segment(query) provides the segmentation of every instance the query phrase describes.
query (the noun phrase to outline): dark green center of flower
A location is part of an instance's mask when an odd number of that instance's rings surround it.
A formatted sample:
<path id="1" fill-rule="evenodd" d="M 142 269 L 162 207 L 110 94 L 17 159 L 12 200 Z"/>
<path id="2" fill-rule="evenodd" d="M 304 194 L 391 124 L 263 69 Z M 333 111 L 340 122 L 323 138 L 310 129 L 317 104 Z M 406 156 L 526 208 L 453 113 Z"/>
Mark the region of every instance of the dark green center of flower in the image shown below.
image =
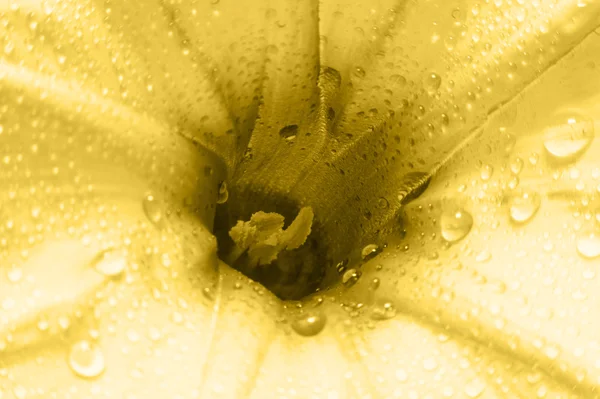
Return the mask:
<path id="1" fill-rule="evenodd" d="M 262 109 L 244 156 L 229 178 L 227 200 L 218 207 L 215 227 L 221 258 L 248 276 L 260 282 L 282 299 L 299 299 L 321 288 L 330 286 L 342 278 L 335 265 L 360 256 L 361 248 L 369 244 L 383 245 L 386 235 L 400 228 L 398 221 L 400 207 L 425 190 L 430 174 L 414 171 L 414 165 L 396 167 L 401 155 L 389 144 L 391 135 L 397 135 L 398 124 L 391 128 L 396 114 L 390 113 L 388 120 L 369 126 L 367 130 L 352 133 L 352 118 L 343 112 L 343 79 L 337 71 L 326 67 L 320 70 L 316 95 L 291 106 L 289 114 L 269 115 L 269 109 Z M 301 114 L 292 109 L 305 110 Z"/>
<path id="2" fill-rule="evenodd" d="M 319 289 L 332 260 L 328 258 L 327 249 L 315 222 L 312 208 L 305 207 L 298 210 L 290 206 L 283 199 L 278 207 L 276 202 L 267 202 L 274 206 L 263 204 L 262 210 L 256 212 L 246 211 L 245 216 L 238 216 L 232 219 L 227 213 L 230 208 L 226 206 L 219 207 L 215 229 L 220 243 L 219 247 L 220 257 L 229 264 L 253 279 L 261 283 L 282 299 L 299 299 Z"/>

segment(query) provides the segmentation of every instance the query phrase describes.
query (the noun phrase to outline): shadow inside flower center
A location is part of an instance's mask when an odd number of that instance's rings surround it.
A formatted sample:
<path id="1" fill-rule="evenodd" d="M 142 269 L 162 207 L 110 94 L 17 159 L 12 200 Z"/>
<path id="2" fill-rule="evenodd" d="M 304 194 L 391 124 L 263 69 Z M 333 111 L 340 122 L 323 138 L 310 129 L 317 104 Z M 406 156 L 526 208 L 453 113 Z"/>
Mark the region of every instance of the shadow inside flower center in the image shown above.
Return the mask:
<path id="1" fill-rule="evenodd" d="M 241 191 L 234 184 L 230 192 L 226 193 L 224 201 L 217 206 L 214 229 L 218 244 L 219 257 L 234 268 L 263 285 L 279 298 L 285 300 L 300 300 L 318 291 L 331 288 L 338 284 L 351 285 L 361 276 L 360 265 L 378 254 L 386 245 L 389 234 L 404 236 L 402 219 L 394 218 L 393 229 L 383 226 L 377 230 L 377 235 L 352 240 L 349 232 L 336 223 L 322 224 L 323 215 L 313 212 L 310 203 L 301 204 L 289 196 L 246 187 Z M 420 196 L 428 187 L 429 177 L 421 173 L 409 173 L 399 186 L 400 203 L 405 204 Z M 331 247 L 332 242 L 347 249 L 337 253 Z M 377 214 L 381 207 L 372 209 L 373 214 Z M 349 219 L 356 215 L 348 214 Z"/>
<path id="2" fill-rule="evenodd" d="M 257 219 L 252 217 L 258 213 L 268 215 L 276 215 L 283 220 L 284 228 L 279 231 L 290 231 L 290 226 L 298 217 L 301 211 L 301 207 L 289 198 L 271 195 L 267 198 L 257 199 L 258 193 L 254 193 L 250 196 L 255 201 L 243 200 L 245 213 L 233 215 L 230 203 L 236 200 L 237 195 L 233 194 L 229 201 L 218 206 L 215 221 L 214 233 L 218 240 L 219 257 L 244 274 L 263 285 L 282 300 L 296 300 L 301 299 L 328 285 L 325 280 L 327 270 L 331 268 L 333 261 L 329 256 L 326 241 L 322 236 L 323 231 L 317 219 L 310 222 L 308 235 L 298 247 L 276 253 L 276 259 L 259 263 L 253 258 L 252 250 L 241 250 L 231 237 L 232 227 L 245 221 Z M 271 244 L 276 245 L 273 234 L 266 239 L 267 245 Z M 251 206 L 252 202 L 256 202 L 256 209 Z M 256 231 L 256 226 L 251 226 L 251 230 Z"/>

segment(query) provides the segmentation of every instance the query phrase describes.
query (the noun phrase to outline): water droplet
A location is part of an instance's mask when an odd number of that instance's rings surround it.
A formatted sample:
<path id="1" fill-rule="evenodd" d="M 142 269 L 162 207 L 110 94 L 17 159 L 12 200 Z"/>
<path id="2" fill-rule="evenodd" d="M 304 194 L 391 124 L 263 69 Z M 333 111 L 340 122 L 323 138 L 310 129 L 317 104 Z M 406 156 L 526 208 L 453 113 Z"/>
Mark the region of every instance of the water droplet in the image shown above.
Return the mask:
<path id="1" fill-rule="evenodd" d="M 544 136 L 544 148 L 553 160 L 561 162 L 574 160 L 583 154 L 594 138 L 594 123 L 592 119 L 577 113 L 568 114 L 560 113 L 552 118 L 554 122 L 546 130 Z"/>
<path id="2" fill-rule="evenodd" d="M 304 315 L 292 322 L 292 327 L 297 334 L 307 337 L 314 336 L 320 333 L 324 328 L 326 324 L 326 316 L 321 313 L 309 313 Z"/>
<path id="3" fill-rule="evenodd" d="M 373 278 L 370 285 L 370 289 L 374 291 L 378 289 L 380 286 L 380 279 L 378 278 Z"/>
<path id="4" fill-rule="evenodd" d="M 535 192 L 527 191 L 523 191 L 509 196 L 507 202 L 509 209 L 510 218 L 514 223 L 522 224 L 531 220 L 538 210 L 541 203 L 541 196 Z"/>
<path id="5" fill-rule="evenodd" d="M 390 82 L 392 84 L 392 88 L 394 86 L 404 87 L 406 85 L 407 81 L 405 77 L 401 75 L 397 74 L 392 74 L 389 78 Z"/>
<path id="6" fill-rule="evenodd" d="M 482 251 L 476 256 L 475 260 L 480 263 L 488 262 L 492 257 L 492 255 L 489 251 L 485 250 L 483 251 Z"/>
<path id="7" fill-rule="evenodd" d="M 126 251 L 114 248 L 112 248 L 101 252 L 92 262 L 94 269 L 108 277 L 115 277 L 121 275 L 126 268 L 127 264 Z"/>
<path id="8" fill-rule="evenodd" d="M 465 14 L 460 8 L 456 8 L 454 9 L 453 9 L 451 14 L 453 19 L 460 21 L 463 21 L 465 18 Z"/>
<path id="9" fill-rule="evenodd" d="M 346 267 L 349 261 L 348 259 L 344 259 L 336 264 L 336 268 L 337 272 L 341 274 L 345 272 L 346 271 Z"/>
<path id="10" fill-rule="evenodd" d="M 426 76 L 424 83 L 424 85 L 426 89 L 429 94 L 435 94 L 439 88 L 441 84 L 441 77 L 437 74 L 432 72 Z"/>
<path id="11" fill-rule="evenodd" d="M 343 286 L 350 287 L 356 284 L 360 278 L 362 274 L 359 270 L 352 268 L 350 269 L 349 269 L 343 274 L 342 279 Z"/>
<path id="12" fill-rule="evenodd" d="M 522 158 L 518 157 L 515 157 L 510 163 L 510 169 L 512 173 L 516 175 L 520 174 L 524 165 L 524 162 Z"/>
<path id="13" fill-rule="evenodd" d="M 14 387 L 12 391 L 16 399 L 24 399 L 27 397 L 28 393 L 27 389 L 21 385 L 18 385 Z"/>
<path id="14" fill-rule="evenodd" d="M 365 70 L 361 67 L 356 67 L 354 71 L 354 76 L 355 76 L 360 79 L 364 78 L 366 75 L 366 74 Z"/>
<path id="15" fill-rule="evenodd" d="M 596 234 L 592 232 L 581 235 L 577 240 L 576 246 L 579 254 L 583 257 L 588 259 L 592 259 L 597 258 L 600 254 L 600 236 L 596 235 Z"/>
<path id="16" fill-rule="evenodd" d="M 223 181 L 220 185 L 218 191 L 217 202 L 216 200 L 217 204 L 222 204 L 226 202 L 227 202 L 229 195 L 227 186 L 226 182 Z"/>
<path id="17" fill-rule="evenodd" d="M 470 398 L 477 398 L 485 391 L 486 387 L 486 386 L 485 382 L 478 378 L 475 378 L 466 384 L 464 390 L 465 394 Z"/>
<path id="18" fill-rule="evenodd" d="M 423 365 L 424 369 L 428 371 L 432 371 L 436 369 L 438 366 L 436 359 L 432 357 L 428 357 L 423 360 Z"/>
<path id="19" fill-rule="evenodd" d="M 537 164 L 539 160 L 539 154 L 536 152 L 532 152 L 534 153 L 531 153 L 528 159 L 530 164 L 533 166 L 537 165 Z"/>
<path id="20" fill-rule="evenodd" d="M 143 201 L 143 209 L 147 217 L 154 225 L 158 227 L 162 227 L 164 223 L 163 214 L 163 207 L 161 201 L 157 200 L 153 194 L 147 194 Z"/>
<path id="21" fill-rule="evenodd" d="M 427 173 L 421 172 L 412 172 L 403 176 L 402 180 L 398 186 L 400 187 L 398 194 L 398 199 L 402 205 L 404 205 L 413 200 L 419 197 L 427 188 L 429 184 L 431 176 Z"/>
<path id="22" fill-rule="evenodd" d="M 509 133 L 505 135 L 505 141 L 504 146 L 505 146 L 504 150 L 506 154 L 510 154 L 513 150 L 515 146 L 517 141 L 515 136 Z M 501 133 L 505 133 L 502 127 L 500 130 Z"/>
<path id="23" fill-rule="evenodd" d="M 21 268 L 17 267 L 13 268 L 11 268 L 7 273 L 8 280 L 13 283 L 19 282 L 22 278 L 23 276 L 23 272 Z"/>
<path id="24" fill-rule="evenodd" d="M 398 369 L 395 374 L 398 381 L 402 382 L 406 382 L 408 380 L 408 376 L 407 372 L 403 369 Z"/>
<path id="25" fill-rule="evenodd" d="M 215 294 L 213 290 L 209 287 L 204 287 L 202 291 L 203 294 L 206 299 L 211 300 L 211 301 L 215 299 Z"/>
<path id="26" fill-rule="evenodd" d="M 294 125 L 288 125 L 280 129 L 279 133 L 280 137 L 287 139 L 295 138 L 297 135 L 299 130 L 298 125 L 292 124 Z"/>
<path id="27" fill-rule="evenodd" d="M 560 355 L 560 348 L 554 345 L 550 344 L 544 348 L 544 353 L 549 359 L 554 360 Z"/>
<path id="28" fill-rule="evenodd" d="M 453 208 L 443 212 L 441 216 L 441 236 L 447 241 L 451 243 L 456 242 L 464 238 L 471 230 L 473 223 L 473 219 L 470 213 L 461 208 Z"/>
<path id="29" fill-rule="evenodd" d="M 378 199 L 377 206 L 379 209 L 387 209 L 389 206 L 389 202 L 386 198 L 382 197 L 381 197 Z"/>
<path id="30" fill-rule="evenodd" d="M 396 316 L 397 312 L 396 308 L 394 307 L 393 303 L 386 301 L 378 301 L 378 303 L 374 305 L 371 314 L 371 319 L 376 320 L 385 320 L 390 319 Z"/>
<path id="31" fill-rule="evenodd" d="M 371 259 L 378 255 L 381 251 L 378 245 L 374 244 L 370 244 L 368 245 L 367 245 L 362 249 L 361 254 L 362 259 L 366 261 Z"/>
<path id="32" fill-rule="evenodd" d="M 69 366 L 74 373 L 79 376 L 85 378 L 93 378 L 97 377 L 103 373 L 105 369 L 104 355 L 103 354 L 98 347 L 86 340 L 80 340 L 71 347 L 68 359 Z"/>
<path id="33" fill-rule="evenodd" d="M 492 177 L 493 173 L 493 167 L 490 165 L 484 165 L 481 170 L 481 171 L 480 175 L 482 180 L 485 181 L 489 180 Z"/>

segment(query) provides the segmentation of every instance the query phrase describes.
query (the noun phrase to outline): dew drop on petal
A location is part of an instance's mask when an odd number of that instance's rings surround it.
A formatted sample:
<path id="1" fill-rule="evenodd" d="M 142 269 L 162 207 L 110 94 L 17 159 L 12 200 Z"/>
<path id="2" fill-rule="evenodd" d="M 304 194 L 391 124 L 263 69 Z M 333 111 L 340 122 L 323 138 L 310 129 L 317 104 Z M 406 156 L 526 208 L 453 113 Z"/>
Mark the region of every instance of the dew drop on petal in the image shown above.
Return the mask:
<path id="1" fill-rule="evenodd" d="M 113 248 L 102 252 L 93 260 L 93 268 L 100 273 L 108 277 L 115 277 L 121 275 L 126 268 L 127 264 L 127 260 L 124 250 Z"/>
<path id="2" fill-rule="evenodd" d="M 298 133 L 299 128 L 298 125 L 292 124 L 294 125 L 288 125 L 280 129 L 279 133 L 280 137 L 284 138 L 285 139 L 292 139 L 296 137 Z"/>
<path id="3" fill-rule="evenodd" d="M 352 268 L 345 271 L 342 277 L 342 282 L 344 286 L 349 287 L 350 287 L 356 284 L 360 278 L 362 274 L 359 270 Z"/>
<path id="4" fill-rule="evenodd" d="M 520 174 L 523 168 L 524 164 L 523 158 L 517 157 L 510 161 L 510 169 L 513 174 L 518 175 Z"/>
<path id="5" fill-rule="evenodd" d="M 21 280 L 23 276 L 23 272 L 21 268 L 17 267 L 13 268 L 11 268 L 7 273 L 8 280 L 13 283 L 17 283 Z"/>
<path id="6" fill-rule="evenodd" d="M 320 333 L 324 328 L 326 324 L 326 316 L 319 312 L 317 313 L 308 313 L 303 315 L 299 318 L 293 321 L 291 325 L 294 331 L 299 335 L 307 337 L 314 336 Z"/>
<path id="7" fill-rule="evenodd" d="M 342 274 L 346 271 L 346 267 L 348 264 L 348 259 L 344 259 L 336 264 L 336 269 L 338 273 Z"/>
<path id="8" fill-rule="evenodd" d="M 219 204 L 222 204 L 226 202 L 227 202 L 229 195 L 227 186 L 226 182 L 222 182 L 219 187 L 217 201 L 215 201 Z"/>
<path id="9" fill-rule="evenodd" d="M 14 387 L 12 391 L 16 399 L 24 399 L 28 396 L 28 392 L 26 388 L 21 385 L 18 385 Z"/>
<path id="10" fill-rule="evenodd" d="M 507 201 L 510 218 L 514 223 L 522 224 L 531 220 L 540 207 L 541 202 L 541 198 L 538 193 L 530 191 L 523 191 L 509 196 Z"/>
<path id="11" fill-rule="evenodd" d="M 571 114 L 558 114 L 553 119 L 557 121 L 546 129 L 544 136 L 544 148 L 553 160 L 558 161 L 571 161 L 582 155 L 594 138 L 594 124 L 592 119 L 577 113 Z"/>
<path id="12" fill-rule="evenodd" d="M 506 154 L 510 154 L 513 150 L 515 146 L 517 141 L 515 136 L 512 134 L 508 133 L 505 137 L 504 150 Z M 502 128 L 500 132 L 503 132 Z"/>
<path id="13" fill-rule="evenodd" d="M 582 235 L 578 238 L 576 243 L 577 251 L 581 256 L 588 259 L 592 259 L 597 258 L 600 254 L 600 236 L 594 233 L 587 233 Z"/>
<path id="14" fill-rule="evenodd" d="M 386 198 L 382 197 L 381 197 L 378 199 L 377 206 L 379 209 L 385 209 L 389 208 L 389 202 Z"/>
<path id="15" fill-rule="evenodd" d="M 481 171 L 480 175 L 482 180 L 485 181 L 489 180 L 492 177 L 493 173 L 493 167 L 490 165 L 484 165 L 481 170 Z"/>
<path id="16" fill-rule="evenodd" d="M 361 256 L 364 261 L 369 260 L 373 258 L 381 252 L 381 251 L 378 245 L 374 244 L 370 244 L 363 247 L 363 248 L 361 252 Z"/>
<path id="17" fill-rule="evenodd" d="M 482 251 L 476 255 L 475 260 L 480 263 L 484 263 L 489 261 L 492 257 L 492 255 L 489 251 L 485 250 L 483 251 Z"/>
<path id="18" fill-rule="evenodd" d="M 401 382 L 405 382 L 408 380 L 408 376 L 407 372 L 403 369 L 397 369 L 395 375 L 397 380 Z"/>
<path id="19" fill-rule="evenodd" d="M 93 378 L 97 377 L 103 373 L 105 369 L 105 363 L 103 354 L 98 347 L 86 340 L 80 340 L 71 347 L 69 354 L 68 361 L 69 366 L 74 373 L 79 376 L 85 378 Z"/>
<path id="20" fill-rule="evenodd" d="M 431 371 L 435 370 L 438 366 L 436 359 L 432 357 L 428 357 L 423 360 L 423 368 L 427 371 Z"/>
<path id="21" fill-rule="evenodd" d="M 483 392 L 485 391 L 486 387 L 485 382 L 478 378 L 476 378 L 468 382 L 465 386 L 464 391 L 468 398 L 476 398 L 480 397 Z"/>
<path id="22" fill-rule="evenodd" d="M 424 82 L 424 85 L 426 89 L 429 94 L 434 94 L 439 88 L 441 84 L 441 77 L 436 73 L 432 72 L 427 75 Z"/>
<path id="23" fill-rule="evenodd" d="M 397 312 L 396 308 L 394 307 L 393 303 L 386 301 L 378 301 L 373 307 L 371 313 L 371 319 L 376 320 L 385 320 L 390 319 L 396 316 Z"/>
<path id="24" fill-rule="evenodd" d="M 401 87 L 403 87 L 406 85 L 407 81 L 405 77 L 401 75 L 397 74 L 392 74 L 389 78 L 389 79 L 392 84 L 393 85 Z"/>
<path id="25" fill-rule="evenodd" d="M 373 278 L 371 281 L 370 286 L 369 288 L 374 291 L 378 289 L 379 288 L 381 283 L 379 278 Z"/>
<path id="26" fill-rule="evenodd" d="M 462 208 L 453 208 L 442 212 L 440 223 L 441 225 L 441 236 L 447 241 L 452 243 L 463 239 L 470 231 L 473 225 L 473 218 L 471 214 Z"/>
<path id="27" fill-rule="evenodd" d="M 355 76 L 360 79 L 363 79 L 366 75 L 366 74 L 365 70 L 361 67 L 356 67 L 354 71 L 354 76 Z"/>
<path id="28" fill-rule="evenodd" d="M 154 225 L 158 227 L 162 227 L 164 221 L 163 218 L 163 207 L 161 202 L 152 194 L 147 194 L 143 200 L 143 209 L 146 216 Z"/>
<path id="29" fill-rule="evenodd" d="M 548 344 L 544 349 L 544 353 L 549 359 L 554 360 L 560 355 L 560 347 L 559 349 L 556 345 Z"/>

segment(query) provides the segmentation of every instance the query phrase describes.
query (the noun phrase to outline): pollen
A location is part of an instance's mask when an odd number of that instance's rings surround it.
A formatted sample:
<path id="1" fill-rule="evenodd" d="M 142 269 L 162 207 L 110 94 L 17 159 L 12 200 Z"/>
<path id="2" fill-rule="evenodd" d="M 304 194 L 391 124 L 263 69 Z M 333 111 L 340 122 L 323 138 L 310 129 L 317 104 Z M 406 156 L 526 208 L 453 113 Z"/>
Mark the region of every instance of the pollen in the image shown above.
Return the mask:
<path id="1" fill-rule="evenodd" d="M 265 266 L 274 262 L 282 251 L 288 251 L 296 249 L 304 244 L 311 232 L 314 215 L 312 207 L 303 207 L 292 223 L 284 230 L 284 216 L 277 213 L 267 213 L 260 211 L 253 214 L 249 221 L 238 221 L 236 225 L 230 229 L 229 235 L 235 244 L 227 259 L 232 265 L 242 254 L 247 253 L 250 266 L 255 267 Z"/>

